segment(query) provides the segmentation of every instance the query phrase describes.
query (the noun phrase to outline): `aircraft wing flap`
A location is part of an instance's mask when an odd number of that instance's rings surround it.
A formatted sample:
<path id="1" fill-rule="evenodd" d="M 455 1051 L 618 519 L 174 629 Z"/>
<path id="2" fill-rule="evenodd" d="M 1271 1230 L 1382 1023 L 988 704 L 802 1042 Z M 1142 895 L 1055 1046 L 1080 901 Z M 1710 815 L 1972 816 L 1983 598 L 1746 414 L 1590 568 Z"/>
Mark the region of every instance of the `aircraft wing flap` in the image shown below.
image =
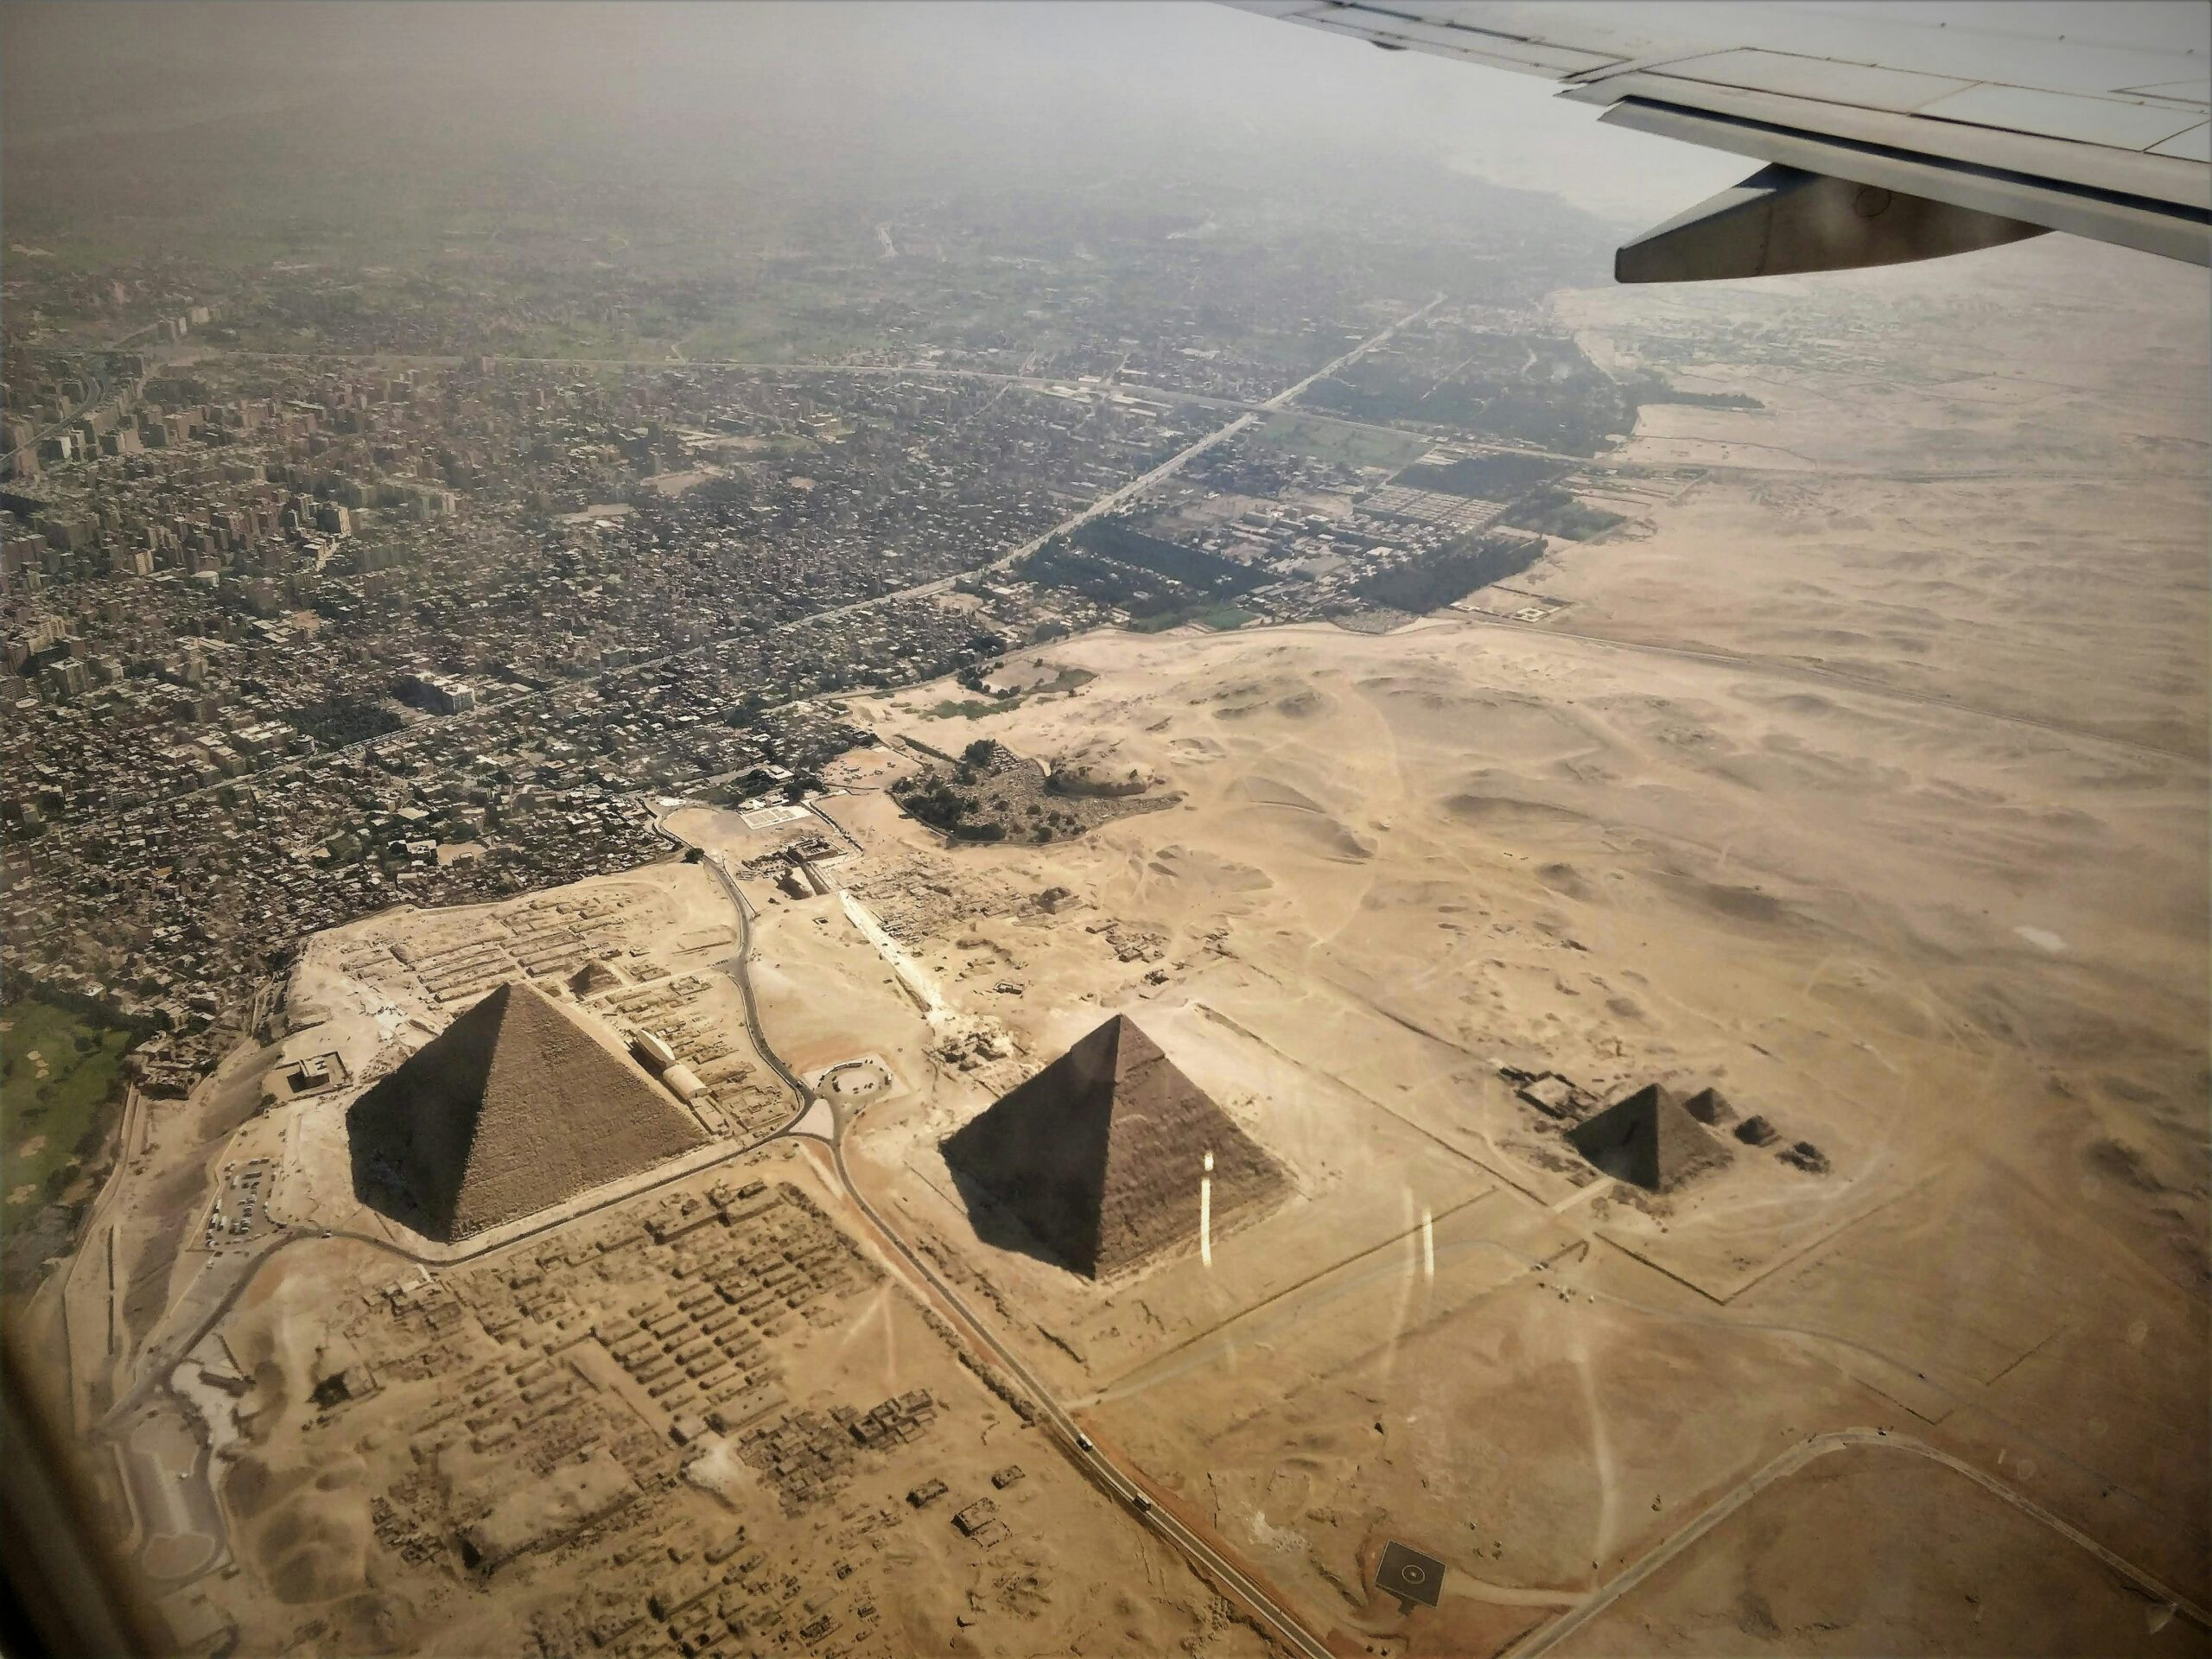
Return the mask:
<path id="1" fill-rule="evenodd" d="M 2201 264 L 2212 256 L 2202 214 L 2124 192 L 2089 192 L 1993 167 L 1951 167 L 1910 152 L 1888 149 L 1879 144 L 1797 131 L 1758 122 L 1630 97 L 1613 103 L 1601 118 L 1607 123 L 1891 192 L 1948 204 L 1967 213 L 2003 217 Z M 2145 166 L 2189 165 L 2158 157 L 2124 157 Z M 2018 135 L 1989 134 L 1993 138 L 2016 139 Z"/>
<path id="2" fill-rule="evenodd" d="M 2117 90 L 2125 95 L 2166 99 L 2202 106 L 2212 106 L 2212 79 L 2201 79 L 2194 80 L 2176 81 L 2151 86 L 2123 87 Z"/>
<path id="3" fill-rule="evenodd" d="M 1738 48 L 1648 67 L 1646 72 L 1676 79 L 1907 114 L 1945 98 L 1969 91 L 1976 83 L 1955 78 L 1756 48 Z"/>
<path id="4" fill-rule="evenodd" d="M 2179 134 L 2204 119 L 2202 109 L 1984 83 L 1961 90 L 1920 107 L 1918 115 L 2107 148 L 2144 151 Z"/>

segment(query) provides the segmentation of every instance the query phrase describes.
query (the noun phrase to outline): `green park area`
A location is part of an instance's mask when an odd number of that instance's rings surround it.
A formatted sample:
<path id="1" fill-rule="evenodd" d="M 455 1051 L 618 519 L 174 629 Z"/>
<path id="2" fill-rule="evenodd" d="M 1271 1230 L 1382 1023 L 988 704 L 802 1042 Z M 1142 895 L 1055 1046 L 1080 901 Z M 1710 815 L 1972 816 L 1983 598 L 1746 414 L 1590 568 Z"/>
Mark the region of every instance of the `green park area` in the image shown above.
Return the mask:
<path id="1" fill-rule="evenodd" d="M 15 1218 L 64 1191 L 76 1166 L 90 1153 L 123 1096 L 123 1056 L 132 1042 L 130 1033 L 81 1013 L 35 998 L 0 1004 L 0 1063 L 4 1063 L 4 1081 L 0 1081 L 0 1193 L 4 1195 L 4 1214 Z"/>

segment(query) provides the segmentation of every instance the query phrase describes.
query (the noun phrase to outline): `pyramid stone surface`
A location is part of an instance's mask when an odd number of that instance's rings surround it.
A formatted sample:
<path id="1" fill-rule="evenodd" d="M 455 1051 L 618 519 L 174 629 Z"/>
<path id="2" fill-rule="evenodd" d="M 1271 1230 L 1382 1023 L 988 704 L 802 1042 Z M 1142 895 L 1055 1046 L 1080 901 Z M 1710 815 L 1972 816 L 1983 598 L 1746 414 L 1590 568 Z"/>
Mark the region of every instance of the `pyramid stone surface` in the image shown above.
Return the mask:
<path id="1" fill-rule="evenodd" d="M 1734 1122 L 1738 1115 L 1723 1093 L 1716 1088 L 1708 1086 L 1688 1096 L 1683 1103 L 1687 1112 L 1700 1122 L 1709 1127 L 1725 1125 Z"/>
<path id="2" fill-rule="evenodd" d="M 621 986 L 626 983 L 620 975 L 602 961 L 588 961 L 565 981 L 570 992 L 580 998 L 606 989 Z"/>
<path id="3" fill-rule="evenodd" d="M 1275 1163 L 1132 1021 L 1117 1014 L 946 1140 L 942 1147 L 949 1166 L 1021 1223 L 1032 1236 L 1069 1267 L 1093 1278 L 1106 1276 L 1198 1237 L 1202 1179 L 1210 1179 L 1213 1229 L 1286 1194 L 1289 1185 Z"/>
<path id="4" fill-rule="evenodd" d="M 634 1064 L 612 1052 L 542 993 L 525 983 L 499 985 L 355 1103 L 348 1114 L 357 1192 L 416 1230 L 449 1242 L 530 1214 L 597 1185 L 650 1167 L 702 1144 L 706 1137 L 691 1118 Z"/>
<path id="5" fill-rule="evenodd" d="M 1669 1191 L 1706 1169 L 1730 1160 L 1729 1149 L 1708 1135 L 1670 1090 L 1649 1084 L 1573 1127 L 1567 1136 L 1579 1152 L 1601 1172 L 1651 1192 Z"/>

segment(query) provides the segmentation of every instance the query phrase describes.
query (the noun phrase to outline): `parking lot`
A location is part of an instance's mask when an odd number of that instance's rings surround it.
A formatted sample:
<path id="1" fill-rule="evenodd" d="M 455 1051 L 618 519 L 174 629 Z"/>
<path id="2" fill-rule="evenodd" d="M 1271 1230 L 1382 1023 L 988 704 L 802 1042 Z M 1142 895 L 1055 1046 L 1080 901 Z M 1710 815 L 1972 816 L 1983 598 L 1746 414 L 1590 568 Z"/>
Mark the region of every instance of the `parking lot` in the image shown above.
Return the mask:
<path id="1" fill-rule="evenodd" d="M 215 1201 L 209 1212 L 204 1227 L 203 1247 L 212 1251 L 247 1246 L 276 1230 L 268 1215 L 267 1200 L 276 1176 L 272 1160 L 257 1158 L 225 1166 Z"/>

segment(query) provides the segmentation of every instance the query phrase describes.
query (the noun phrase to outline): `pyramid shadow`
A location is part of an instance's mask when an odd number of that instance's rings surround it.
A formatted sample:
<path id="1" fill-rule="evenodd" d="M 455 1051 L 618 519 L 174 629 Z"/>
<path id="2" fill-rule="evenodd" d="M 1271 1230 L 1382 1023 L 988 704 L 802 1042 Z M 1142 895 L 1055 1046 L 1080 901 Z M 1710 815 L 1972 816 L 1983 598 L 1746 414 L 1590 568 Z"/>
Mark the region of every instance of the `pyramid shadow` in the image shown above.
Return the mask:
<path id="1" fill-rule="evenodd" d="M 644 1170 L 703 1144 L 704 1135 L 664 1090 L 628 1058 L 602 1046 L 569 1013 L 525 982 L 499 984 L 358 1098 L 347 1110 L 349 1155 L 356 1198 L 367 1207 L 431 1238 L 449 1243 L 547 1208 L 588 1188 Z"/>
<path id="2" fill-rule="evenodd" d="M 946 1163 L 976 1237 L 993 1248 L 1023 1255 L 1078 1276 L 1083 1276 L 1077 1266 L 1036 1236 L 1014 1211 L 1000 1201 L 984 1184 L 948 1160 Z"/>
<path id="3" fill-rule="evenodd" d="M 346 1114 L 352 1190 L 355 1199 L 360 1205 L 409 1230 L 429 1238 L 435 1236 L 440 1220 L 406 1192 L 405 1185 L 380 1148 L 391 1145 L 392 1126 L 387 1122 L 388 1100 L 372 1089 L 353 1103 Z"/>

